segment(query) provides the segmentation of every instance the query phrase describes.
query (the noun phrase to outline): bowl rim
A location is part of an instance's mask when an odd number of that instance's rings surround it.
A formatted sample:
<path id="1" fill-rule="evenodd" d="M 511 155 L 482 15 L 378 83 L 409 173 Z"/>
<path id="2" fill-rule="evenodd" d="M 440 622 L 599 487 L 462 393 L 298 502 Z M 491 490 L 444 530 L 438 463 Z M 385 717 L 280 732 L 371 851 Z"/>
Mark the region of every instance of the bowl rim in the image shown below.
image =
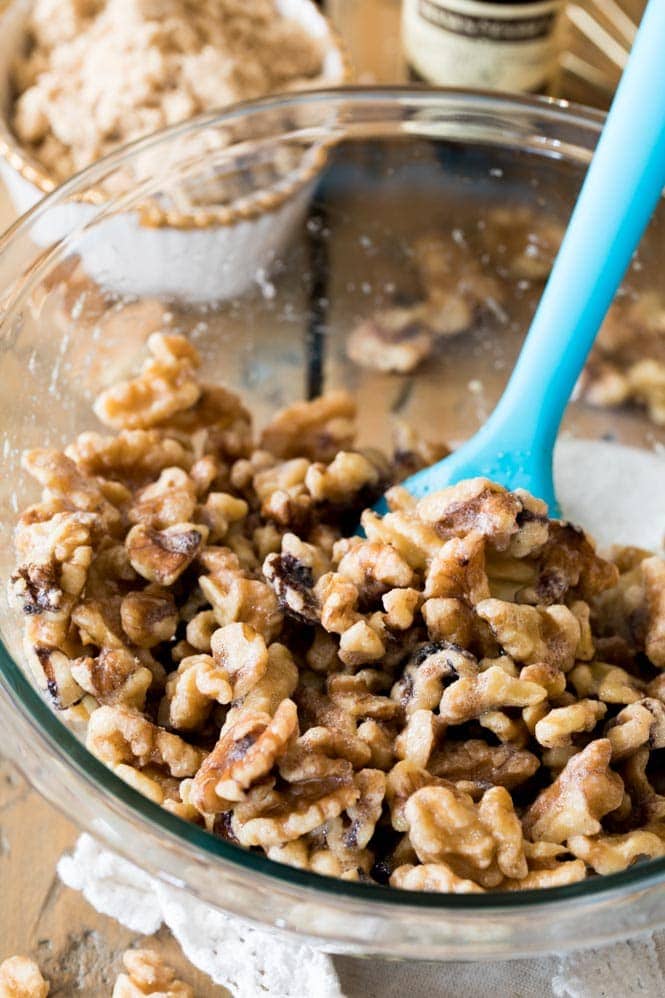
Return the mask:
<path id="1" fill-rule="evenodd" d="M 167 811 L 135 790 L 95 757 L 65 724 L 63 724 L 0 640 L 0 690 L 29 725 L 45 740 L 52 755 L 104 798 L 106 807 L 118 809 L 130 820 L 137 817 L 174 846 L 185 843 L 201 861 L 258 875 L 266 884 L 298 889 L 306 894 L 359 905 L 369 902 L 384 909 L 471 913 L 550 909 L 575 899 L 607 901 L 629 887 L 639 891 L 665 882 L 665 857 L 638 864 L 618 873 L 594 876 L 566 886 L 468 895 L 440 894 L 390 888 L 372 883 L 355 883 L 291 867 L 235 845 Z M 466 105 L 472 103 L 476 111 L 526 109 L 539 112 L 552 122 L 561 121 L 600 133 L 605 113 L 553 98 L 503 94 L 494 91 L 420 87 L 354 87 L 326 89 L 272 97 L 239 105 L 223 113 L 210 112 L 138 140 L 110 154 L 77 174 L 23 215 L 0 237 L 0 254 L 46 212 L 76 191 L 77 186 L 122 162 L 126 158 L 195 128 L 290 105 L 376 102 L 391 105 L 399 103 L 439 106 L 443 103 Z M 2 321 L 10 314 L 24 286 L 21 279 L 2 302 Z M 39 254 L 27 273 L 30 280 L 49 254 Z M 123 854 L 123 845 L 114 842 L 110 849 Z M 104 839 L 98 828 L 94 834 Z M 70 818 L 77 819 L 60 806 Z"/>
<path id="2" fill-rule="evenodd" d="M 287 180 L 276 180 L 273 184 L 258 192 L 245 204 L 242 198 L 227 205 L 187 212 L 180 209 L 164 210 L 155 205 L 137 206 L 140 224 L 149 228 L 199 229 L 214 226 L 228 227 L 275 212 L 299 190 L 315 177 L 326 164 L 328 145 L 324 143 L 304 150 L 301 164 Z M 96 164 L 107 160 L 108 156 L 102 157 L 61 182 L 21 143 L 11 127 L 10 119 L 15 100 L 11 90 L 11 82 L 8 77 L 4 82 L 6 90 L 6 103 L 0 114 L 0 157 L 25 181 L 43 195 L 50 194 L 72 179 L 79 177 Z M 311 0 L 296 0 L 322 23 L 325 29 L 323 57 L 336 53 L 340 61 L 339 79 L 325 79 L 325 69 L 315 78 L 313 90 L 349 85 L 354 74 L 348 47 L 329 17 Z M 102 205 L 113 199 L 98 188 L 90 187 L 79 192 L 72 200 L 85 204 Z M 242 104 L 255 102 L 248 101 L 202 113 L 218 116 Z M 111 156 L 143 140 L 139 138 L 123 144 L 109 154 Z M 0 22 L 12 13 L 12 0 L 0 12 Z M 269 95 L 268 99 L 302 92 L 295 90 Z M 203 115 L 198 115 L 168 127 L 176 127 L 199 119 Z M 27 17 L 30 0 L 24 2 Z M 168 129 L 159 129 L 156 135 Z"/>

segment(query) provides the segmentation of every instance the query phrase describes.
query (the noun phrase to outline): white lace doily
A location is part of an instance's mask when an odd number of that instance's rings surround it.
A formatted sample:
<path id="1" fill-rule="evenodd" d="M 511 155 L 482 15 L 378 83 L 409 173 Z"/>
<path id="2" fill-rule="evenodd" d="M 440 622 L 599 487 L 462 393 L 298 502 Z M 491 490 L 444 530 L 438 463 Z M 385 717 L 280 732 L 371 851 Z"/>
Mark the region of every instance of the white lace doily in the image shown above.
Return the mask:
<path id="1" fill-rule="evenodd" d="M 598 950 L 532 960 L 484 963 L 393 963 L 330 955 L 276 932 L 257 930 L 238 919 L 215 911 L 202 902 L 147 875 L 131 863 L 101 848 L 88 834 L 80 836 L 72 856 L 63 856 L 57 868 L 63 883 L 81 892 L 99 912 L 111 916 L 136 933 L 153 934 L 163 923 L 169 927 L 189 961 L 238 998 L 404 998 L 485 998 L 492 993 L 501 998 L 661 998 L 665 993 L 665 935 L 660 933 Z"/>

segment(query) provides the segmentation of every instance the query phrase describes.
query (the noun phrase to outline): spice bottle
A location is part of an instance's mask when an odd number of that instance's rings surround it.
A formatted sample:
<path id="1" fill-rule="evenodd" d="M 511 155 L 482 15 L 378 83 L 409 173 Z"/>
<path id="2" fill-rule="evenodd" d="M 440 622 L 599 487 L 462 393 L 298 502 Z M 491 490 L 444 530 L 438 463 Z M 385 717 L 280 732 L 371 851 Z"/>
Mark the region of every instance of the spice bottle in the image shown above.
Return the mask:
<path id="1" fill-rule="evenodd" d="M 437 85 L 528 91 L 544 90 L 555 74 L 557 61 L 557 16 L 562 5 L 561 0 L 424 0 L 403 0 L 402 35 L 405 55 L 412 73 L 415 77 Z"/>

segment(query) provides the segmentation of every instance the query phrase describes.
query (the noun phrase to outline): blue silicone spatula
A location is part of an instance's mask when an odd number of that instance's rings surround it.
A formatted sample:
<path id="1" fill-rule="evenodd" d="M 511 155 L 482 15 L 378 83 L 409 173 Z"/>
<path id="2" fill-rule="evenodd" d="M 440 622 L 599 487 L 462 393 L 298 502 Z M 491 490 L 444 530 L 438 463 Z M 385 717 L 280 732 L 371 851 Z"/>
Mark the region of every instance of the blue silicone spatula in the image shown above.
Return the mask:
<path id="1" fill-rule="evenodd" d="M 520 487 L 545 500 L 552 516 L 559 516 L 552 474 L 553 448 L 563 413 L 601 324 L 664 187 L 665 178 L 665 0 L 650 0 L 607 120 L 553 268 L 516 365 L 501 400 L 484 426 L 449 457 L 407 479 L 402 485 L 417 498 L 466 478 L 483 476 L 512 489 Z M 374 508 L 382 514 L 387 509 L 383 500 Z"/>

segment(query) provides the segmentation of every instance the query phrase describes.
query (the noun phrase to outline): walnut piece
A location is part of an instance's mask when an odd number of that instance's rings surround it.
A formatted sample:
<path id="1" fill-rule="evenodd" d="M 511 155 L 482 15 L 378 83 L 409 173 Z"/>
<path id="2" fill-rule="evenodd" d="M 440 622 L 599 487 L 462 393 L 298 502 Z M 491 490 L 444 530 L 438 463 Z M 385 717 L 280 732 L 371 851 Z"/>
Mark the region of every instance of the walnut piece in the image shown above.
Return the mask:
<path id="1" fill-rule="evenodd" d="M 192 987 L 176 977 L 176 971 L 162 960 L 156 951 L 148 949 L 130 949 L 123 954 L 123 962 L 127 972 L 117 975 L 111 998 L 143 998 L 151 995 L 157 998 L 194 998 L 194 992 Z"/>
<path id="2" fill-rule="evenodd" d="M 416 866 L 412 865 L 403 865 L 394 870 L 390 877 L 390 885 L 401 889 L 445 893 L 465 894 L 470 893 L 480 893 L 484 890 L 471 880 L 458 877 L 453 872 L 445 863 L 424 863 Z"/>
<path id="3" fill-rule="evenodd" d="M 636 830 L 622 835 L 601 835 L 594 837 L 579 835 L 570 837 L 566 844 L 568 849 L 573 855 L 587 863 L 596 873 L 603 874 L 615 873 L 625 869 L 640 859 L 655 858 L 665 855 L 665 842 L 657 835 L 648 831 Z"/>
<path id="4" fill-rule="evenodd" d="M 386 372 L 409 373 L 415 370 L 421 362 L 430 356 L 434 347 L 434 338 L 425 321 L 425 311 L 421 304 L 410 307 L 394 307 L 377 312 L 362 321 L 353 329 L 348 338 L 346 348 L 349 359 L 360 366 L 373 370 Z"/>
<path id="5" fill-rule="evenodd" d="M 37 964 L 31 959 L 24 956 L 16 955 L 3 960 L 0 964 L 0 998 L 46 998 L 49 992 L 49 985 L 44 979 Z"/>
<path id="6" fill-rule="evenodd" d="M 139 711 L 127 707 L 113 706 L 102 706 L 92 714 L 88 727 L 87 747 L 103 761 L 112 766 L 122 763 L 129 763 L 140 768 L 150 764 L 165 767 L 172 776 L 181 777 L 193 776 L 199 769 L 205 757 L 205 752 L 187 744 L 183 739 L 168 732 L 147 720 Z"/>
<path id="7" fill-rule="evenodd" d="M 268 666 L 268 652 L 264 638 L 247 624 L 233 623 L 220 628 L 213 633 L 211 640 L 212 655 L 219 668 L 231 679 L 233 699 L 244 697 L 259 681 L 264 675 Z"/>
<path id="8" fill-rule="evenodd" d="M 116 429 L 149 429 L 164 422 L 177 413 L 194 405 L 202 394 L 195 372 L 201 362 L 196 351 L 183 337 L 154 333 L 148 338 L 148 346 L 153 355 L 152 359 L 145 362 L 140 376 L 130 381 L 122 382 L 103 392 L 98 398 L 94 407 L 96 415 L 106 425 Z"/>
<path id="9" fill-rule="evenodd" d="M 265 427 L 261 436 L 260 446 L 281 459 L 305 457 L 313 461 L 324 461 L 333 459 L 338 452 L 351 444 L 355 435 L 356 406 L 348 392 L 339 391 L 321 397 L 310 402 L 297 403 L 283 410 Z"/>
<path id="10" fill-rule="evenodd" d="M 207 528 L 190 523 L 179 523 L 160 531 L 140 524 L 133 527 L 127 535 L 126 545 L 132 567 L 144 578 L 151 582 L 164 586 L 171 586 L 193 561 L 202 548 L 207 536 Z"/>
<path id="11" fill-rule="evenodd" d="M 202 813 L 214 813 L 228 809 L 230 801 L 244 800 L 246 790 L 271 771 L 275 762 L 286 749 L 290 740 L 297 732 L 297 709 L 293 701 L 287 699 L 282 702 L 273 716 L 244 709 L 229 727 L 225 727 L 216 746 L 207 757 L 194 778 L 191 789 L 191 800 Z"/>
<path id="12" fill-rule="evenodd" d="M 619 806 L 623 796 L 623 782 L 620 776 L 609 769 L 611 754 L 611 743 L 606 739 L 595 739 L 583 750 L 571 758 L 553 784 L 541 792 L 527 811 L 524 820 L 525 834 L 535 841 L 540 839 L 556 843 L 562 842 L 574 835 L 595 835 L 601 830 L 600 819 Z"/>

